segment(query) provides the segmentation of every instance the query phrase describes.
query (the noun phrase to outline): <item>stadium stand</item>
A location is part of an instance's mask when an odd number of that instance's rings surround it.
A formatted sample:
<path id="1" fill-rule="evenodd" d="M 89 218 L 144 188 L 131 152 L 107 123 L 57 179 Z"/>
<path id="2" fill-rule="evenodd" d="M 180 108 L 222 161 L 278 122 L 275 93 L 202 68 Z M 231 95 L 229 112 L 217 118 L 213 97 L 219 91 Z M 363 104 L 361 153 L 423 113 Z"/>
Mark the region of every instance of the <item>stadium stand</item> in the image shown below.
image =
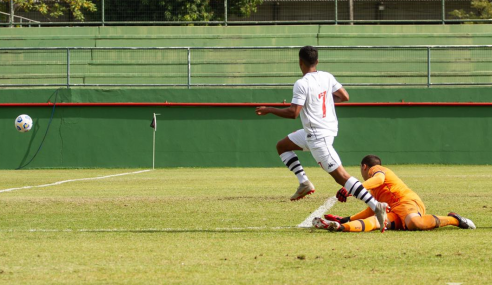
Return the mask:
<path id="1" fill-rule="evenodd" d="M 359 26 L 308 25 L 304 26 L 252 26 L 230 27 L 75 27 L 37 28 L 0 28 L 0 47 L 8 48 L 21 47 L 205 47 L 245 47 L 266 46 L 270 47 L 314 45 L 320 46 L 447 45 L 484 45 L 490 43 L 492 33 L 487 25 Z M 184 84 L 188 83 L 187 49 L 175 50 L 72 50 L 70 60 L 71 84 Z M 268 83 L 291 84 L 298 76 L 295 50 L 194 50 L 191 56 L 191 68 L 193 84 L 263 84 Z M 347 84 L 369 84 L 373 83 L 388 84 L 425 84 L 427 80 L 427 49 L 387 49 L 353 50 L 335 49 L 320 54 L 320 68 L 333 71 L 339 80 Z M 62 84 L 66 82 L 66 50 L 22 51 L 0 51 L 0 59 L 8 68 L 0 70 L 0 84 Z M 432 83 L 476 83 L 492 81 L 492 56 L 489 49 L 462 50 L 434 49 L 432 53 Z"/>

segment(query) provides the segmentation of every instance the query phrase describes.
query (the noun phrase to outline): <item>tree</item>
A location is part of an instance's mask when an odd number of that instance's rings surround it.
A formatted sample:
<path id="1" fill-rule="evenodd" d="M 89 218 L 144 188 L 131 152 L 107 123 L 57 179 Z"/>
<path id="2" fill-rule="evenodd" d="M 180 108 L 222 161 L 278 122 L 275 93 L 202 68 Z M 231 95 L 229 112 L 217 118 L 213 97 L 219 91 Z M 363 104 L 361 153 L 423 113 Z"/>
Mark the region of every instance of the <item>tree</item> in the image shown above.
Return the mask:
<path id="1" fill-rule="evenodd" d="M 79 21 L 84 21 L 85 19 L 84 11 L 93 12 L 97 11 L 96 5 L 90 0 L 13 0 L 14 5 L 15 9 L 22 9 L 25 11 L 35 11 L 39 12 L 43 15 L 48 15 L 51 17 L 57 18 L 65 14 L 69 10 L 75 19 Z M 9 3 L 11 0 L 0 0 L 2 2 Z"/>
<path id="2" fill-rule="evenodd" d="M 465 12 L 463 9 L 457 10 L 450 12 L 450 15 L 458 19 L 492 19 L 492 3 L 487 0 L 472 0 L 471 4 L 471 8 L 475 10 L 475 11 L 476 12 L 472 11 L 469 13 Z"/>
<path id="3" fill-rule="evenodd" d="M 215 16 L 209 0 L 145 0 L 139 1 L 105 0 L 105 17 L 107 21 L 200 21 L 198 20 L 209 21 Z"/>
<path id="4" fill-rule="evenodd" d="M 13 0 L 16 9 L 22 9 L 26 11 L 37 11 L 44 15 L 56 18 L 64 15 L 69 12 L 73 15 L 74 19 L 80 21 L 84 21 L 87 17 L 94 18 L 95 15 L 88 14 L 87 12 L 97 12 L 97 7 L 95 1 L 105 1 L 105 11 L 104 11 L 106 21 L 143 21 L 147 22 L 156 21 L 206 21 L 223 21 L 225 13 L 224 8 L 224 1 L 228 1 L 227 5 L 229 15 L 233 14 L 242 17 L 248 17 L 257 11 L 257 6 L 263 3 L 263 0 L 142 0 L 138 1 L 134 0 Z M 4 3 L 8 4 L 11 0 L 0 0 L 0 3 Z"/>
<path id="5" fill-rule="evenodd" d="M 107 21 L 224 21 L 224 0 L 144 0 L 140 1 L 124 0 L 105 0 L 105 5 L 106 9 L 105 13 Z M 228 0 L 228 13 L 243 17 L 248 17 L 253 13 L 257 11 L 257 6 L 261 4 L 264 0 Z"/>
<path id="6" fill-rule="evenodd" d="M 251 15 L 252 14 L 257 12 L 257 6 L 261 5 L 263 2 L 263 0 L 235 0 L 233 1 L 229 1 L 229 3 L 228 3 L 230 7 L 229 12 L 240 17 L 250 17 Z"/>

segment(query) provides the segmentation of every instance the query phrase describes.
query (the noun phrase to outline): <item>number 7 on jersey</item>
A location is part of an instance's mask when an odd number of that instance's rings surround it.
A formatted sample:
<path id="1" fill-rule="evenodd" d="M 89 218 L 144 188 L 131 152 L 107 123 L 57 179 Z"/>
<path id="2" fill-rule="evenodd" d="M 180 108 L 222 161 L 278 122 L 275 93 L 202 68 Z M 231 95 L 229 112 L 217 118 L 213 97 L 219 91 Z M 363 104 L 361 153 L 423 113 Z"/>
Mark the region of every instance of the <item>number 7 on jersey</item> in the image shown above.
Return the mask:
<path id="1" fill-rule="evenodd" d="M 321 117 L 325 118 L 326 116 L 326 95 L 327 91 L 321 92 L 318 96 L 320 100 L 323 96 L 323 102 L 322 106 L 323 116 Z"/>

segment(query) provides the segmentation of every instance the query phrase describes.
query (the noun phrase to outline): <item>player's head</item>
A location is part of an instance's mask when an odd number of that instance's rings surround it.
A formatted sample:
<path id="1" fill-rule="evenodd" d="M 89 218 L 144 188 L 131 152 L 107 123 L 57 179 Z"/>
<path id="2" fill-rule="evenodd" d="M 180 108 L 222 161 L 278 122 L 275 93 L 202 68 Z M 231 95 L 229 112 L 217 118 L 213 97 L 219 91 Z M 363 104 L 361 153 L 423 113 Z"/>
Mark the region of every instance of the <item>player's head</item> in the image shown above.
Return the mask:
<path id="1" fill-rule="evenodd" d="M 361 167 L 361 175 L 363 176 L 364 180 L 367 180 L 369 177 L 369 172 L 370 168 L 376 165 L 381 165 L 381 160 L 378 156 L 374 155 L 367 155 L 362 159 L 360 167 Z"/>
<path id="2" fill-rule="evenodd" d="M 303 68 L 308 69 L 314 67 L 318 64 L 318 51 L 315 47 L 309 46 L 305 46 L 300 49 L 299 54 L 299 63 L 301 68 L 304 72 Z"/>
<path id="3" fill-rule="evenodd" d="M 365 165 L 364 164 L 370 167 L 372 167 L 376 165 L 381 165 L 381 160 L 378 156 L 374 155 L 367 155 L 362 159 L 361 164 L 361 165 Z"/>

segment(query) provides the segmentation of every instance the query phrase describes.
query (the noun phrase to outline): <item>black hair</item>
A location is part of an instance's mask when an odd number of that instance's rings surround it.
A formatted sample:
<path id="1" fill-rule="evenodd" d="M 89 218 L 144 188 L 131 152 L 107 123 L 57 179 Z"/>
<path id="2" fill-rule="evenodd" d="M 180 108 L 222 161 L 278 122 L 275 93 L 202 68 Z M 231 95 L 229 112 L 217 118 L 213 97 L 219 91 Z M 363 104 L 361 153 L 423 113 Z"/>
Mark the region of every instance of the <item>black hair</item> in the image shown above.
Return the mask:
<path id="1" fill-rule="evenodd" d="M 378 156 L 374 155 L 368 155 L 364 157 L 361 162 L 361 165 L 367 165 L 368 167 L 372 167 L 376 165 L 381 165 L 381 160 Z"/>
<path id="2" fill-rule="evenodd" d="M 315 47 L 311 46 L 305 46 L 301 48 L 299 52 L 299 57 L 303 62 L 306 66 L 311 67 L 315 65 L 317 60 L 318 60 L 318 51 Z"/>

